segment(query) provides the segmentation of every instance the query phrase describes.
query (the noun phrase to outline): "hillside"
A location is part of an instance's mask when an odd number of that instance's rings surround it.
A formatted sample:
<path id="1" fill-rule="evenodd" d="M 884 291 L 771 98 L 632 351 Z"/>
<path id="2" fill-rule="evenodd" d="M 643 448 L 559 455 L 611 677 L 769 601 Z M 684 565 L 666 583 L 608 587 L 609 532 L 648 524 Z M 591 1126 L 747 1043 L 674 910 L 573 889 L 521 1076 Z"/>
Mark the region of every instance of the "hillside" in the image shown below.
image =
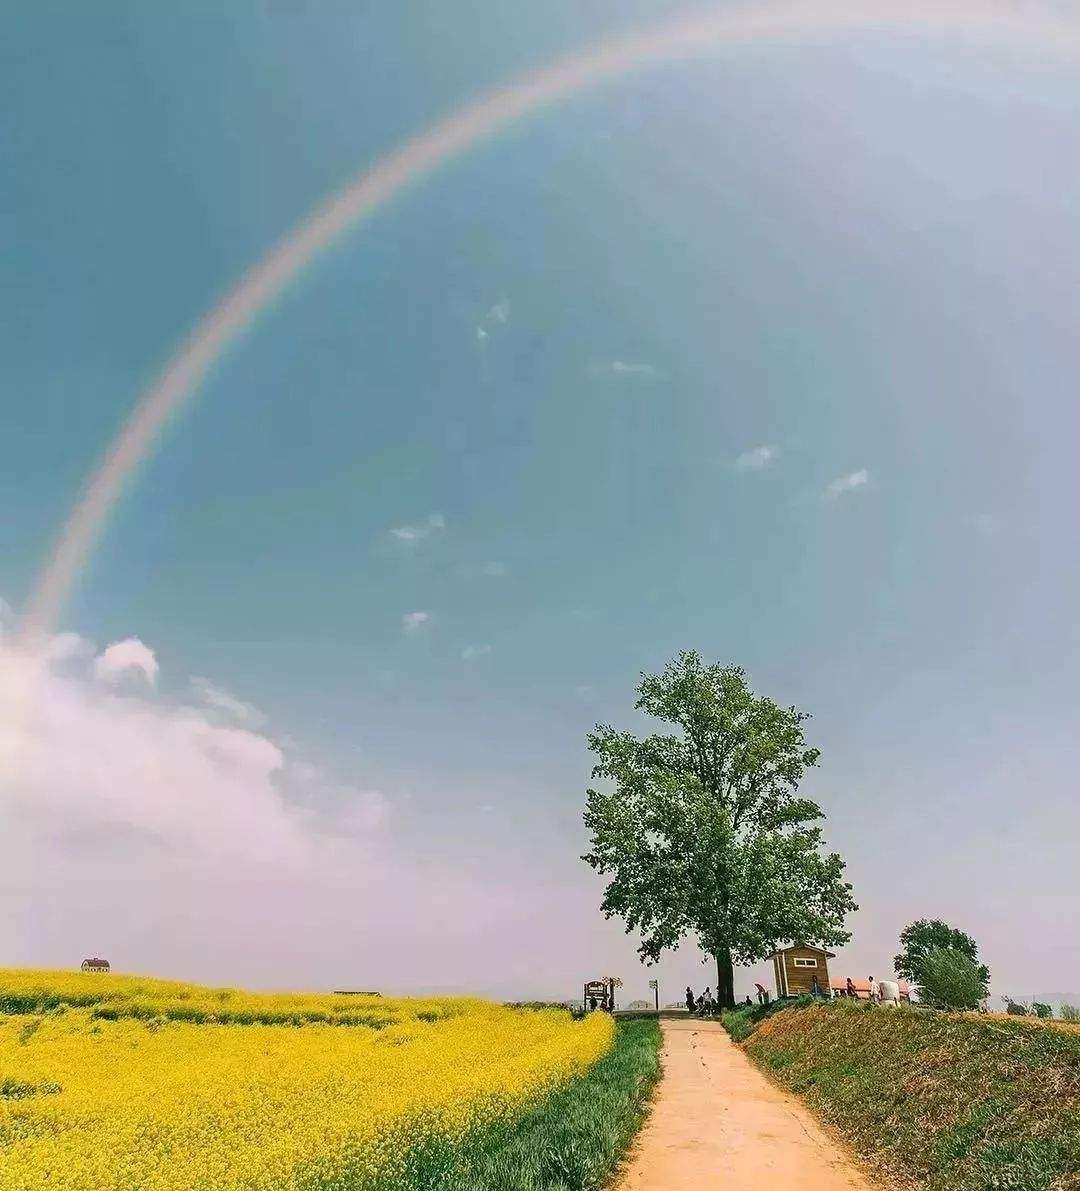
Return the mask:
<path id="1" fill-rule="evenodd" d="M 936 1191 L 985 1191 L 989 1188 L 1013 1188 L 1025 1191 L 1062 1191 L 1080 1186 L 1080 1032 L 1029 1020 L 991 1020 L 912 1009 L 891 1010 L 844 1002 L 790 1008 L 762 1021 L 743 1044 L 748 1054 L 785 1087 L 800 1094 L 866 1158 L 879 1167 Z"/>

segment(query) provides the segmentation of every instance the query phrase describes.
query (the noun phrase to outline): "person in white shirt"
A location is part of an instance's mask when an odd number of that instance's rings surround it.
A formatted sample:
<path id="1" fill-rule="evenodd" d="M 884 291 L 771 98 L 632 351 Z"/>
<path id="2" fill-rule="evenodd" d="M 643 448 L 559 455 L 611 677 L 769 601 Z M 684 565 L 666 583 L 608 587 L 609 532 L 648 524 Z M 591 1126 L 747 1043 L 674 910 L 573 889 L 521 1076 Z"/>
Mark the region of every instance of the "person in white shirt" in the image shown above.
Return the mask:
<path id="1" fill-rule="evenodd" d="M 878 985 L 872 974 L 869 978 L 869 1001 L 874 1004 L 878 999 Z"/>

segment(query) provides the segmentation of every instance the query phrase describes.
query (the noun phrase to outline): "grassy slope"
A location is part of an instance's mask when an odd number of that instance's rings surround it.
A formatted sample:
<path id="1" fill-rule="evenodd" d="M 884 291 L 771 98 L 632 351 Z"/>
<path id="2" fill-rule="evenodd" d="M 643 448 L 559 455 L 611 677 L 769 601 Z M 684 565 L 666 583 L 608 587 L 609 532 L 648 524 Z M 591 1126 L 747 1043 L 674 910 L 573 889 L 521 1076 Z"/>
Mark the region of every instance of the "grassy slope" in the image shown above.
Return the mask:
<path id="1" fill-rule="evenodd" d="M 644 1118 L 659 1074 L 660 1032 L 656 1021 L 619 1022 L 614 1048 L 589 1071 L 552 1094 L 522 1118 L 508 1125 L 480 1132 L 458 1145 L 436 1144 L 428 1151 L 414 1153 L 406 1186 L 409 1191 L 598 1191 L 608 1183 Z"/>
<path id="2" fill-rule="evenodd" d="M 1021 1191 L 1058 1191 L 1080 1187 L 1080 1033 L 1022 1020 L 1008 1022 L 910 1009 L 894 1010 L 841 1002 L 788 1009 L 762 1021 L 745 1044 L 746 1052 L 786 1087 L 801 1094 L 865 1156 L 936 1191 L 986 1191 L 1005 1188 Z M 732 1022 L 736 1035 L 746 1022 Z"/>

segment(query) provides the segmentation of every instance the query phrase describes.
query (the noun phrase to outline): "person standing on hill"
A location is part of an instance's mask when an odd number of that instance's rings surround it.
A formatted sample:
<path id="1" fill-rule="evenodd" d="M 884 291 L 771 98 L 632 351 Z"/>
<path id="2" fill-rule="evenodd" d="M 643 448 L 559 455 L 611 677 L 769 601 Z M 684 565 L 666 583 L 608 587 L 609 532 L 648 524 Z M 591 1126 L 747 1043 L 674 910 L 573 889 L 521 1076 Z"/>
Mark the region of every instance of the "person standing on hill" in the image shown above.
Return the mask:
<path id="1" fill-rule="evenodd" d="M 872 974 L 869 978 L 869 999 L 870 1003 L 876 1003 L 878 999 L 878 985 Z"/>
<path id="2" fill-rule="evenodd" d="M 691 988 L 687 985 L 686 992 L 685 1003 L 688 1012 L 692 1014 L 695 1012 L 695 1000 L 693 992 Z"/>
<path id="3" fill-rule="evenodd" d="M 765 987 L 759 983 L 755 983 L 756 992 L 759 1004 L 764 1005 L 768 1004 L 769 1000 L 769 996 Z"/>
<path id="4" fill-rule="evenodd" d="M 846 980 L 845 996 L 852 999 L 857 999 L 857 994 L 852 980 L 849 976 Z"/>

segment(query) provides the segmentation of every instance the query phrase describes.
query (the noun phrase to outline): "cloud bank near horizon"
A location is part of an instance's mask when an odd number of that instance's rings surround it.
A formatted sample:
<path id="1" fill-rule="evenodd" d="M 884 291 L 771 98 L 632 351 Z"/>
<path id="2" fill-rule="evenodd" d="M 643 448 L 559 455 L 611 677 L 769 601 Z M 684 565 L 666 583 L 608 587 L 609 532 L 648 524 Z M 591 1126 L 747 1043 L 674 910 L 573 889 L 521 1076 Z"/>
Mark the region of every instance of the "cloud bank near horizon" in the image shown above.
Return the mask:
<path id="1" fill-rule="evenodd" d="M 0 841 L 0 894 L 9 910 L 0 932 L 5 964 L 72 967 L 87 953 L 104 954 L 119 969 L 267 986 L 344 986 L 466 989 L 461 973 L 472 969 L 471 987 L 513 987 L 515 965 L 493 951 L 491 939 L 520 937 L 535 904 L 550 905 L 552 894 L 533 887 L 531 879 L 467 870 L 440 846 L 421 855 L 403 843 L 395 830 L 400 804 L 384 794 L 347 781 L 298 752 L 285 736 L 259 729 L 261 713 L 204 677 L 192 678 L 176 698 L 152 685 L 161 672 L 153 648 L 133 637 L 99 650 L 77 634 L 55 635 L 30 656 L 18 645 L 9 614 L 0 630 L 0 816 L 8 827 Z"/>

